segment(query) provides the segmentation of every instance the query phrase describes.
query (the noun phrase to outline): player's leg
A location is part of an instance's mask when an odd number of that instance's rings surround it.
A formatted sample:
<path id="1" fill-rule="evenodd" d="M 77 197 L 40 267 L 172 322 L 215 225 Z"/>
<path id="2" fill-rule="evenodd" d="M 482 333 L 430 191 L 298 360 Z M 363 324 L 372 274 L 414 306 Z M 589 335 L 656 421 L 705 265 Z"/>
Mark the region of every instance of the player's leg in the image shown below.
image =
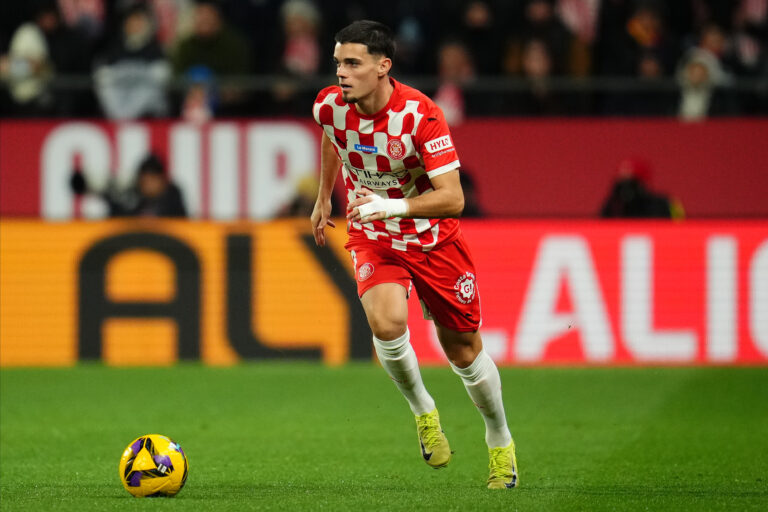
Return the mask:
<path id="1" fill-rule="evenodd" d="M 511 439 L 504 412 L 499 373 L 493 361 L 482 348 L 482 340 L 478 330 L 481 322 L 480 300 L 477 290 L 474 265 L 463 238 L 459 237 L 455 242 L 430 253 L 425 263 L 414 270 L 414 283 L 421 299 L 434 321 L 439 341 L 454 371 L 461 377 L 469 395 L 478 408 L 486 424 L 486 440 L 489 448 L 503 447 L 509 445 Z"/>
<path id="2" fill-rule="evenodd" d="M 440 426 L 438 413 L 434 401 L 425 388 L 421 377 L 415 352 L 410 343 L 410 335 L 407 325 L 407 291 L 401 284 L 391 283 L 381 283 L 370 288 L 362 295 L 361 300 L 372 332 L 375 349 L 380 362 L 407 401 L 415 416 L 420 447 L 422 456 L 427 464 L 435 468 L 445 467 L 450 460 L 451 454 L 449 444 Z"/>
<path id="3" fill-rule="evenodd" d="M 460 332 L 445 327 L 435 320 L 438 337 L 454 372 L 460 376 L 469 395 L 483 418 L 486 428 L 486 441 L 489 451 L 489 465 L 490 473 L 487 486 L 492 489 L 510 488 L 517 486 L 517 472 L 514 443 L 507 424 L 502 397 L 501 381 L 497 367 L 491 358 L 482 348 L 481 336 L 478 331 Z"/>
<path id="4" fill-rule="evenodd" d="M 470 332 L 459 332 L 442 326 L 439 322 L 435 321 L 438 337 L 454 372 L 460 376 L 470 397 L 484 419 L 486 426 L 486 442 L 489 448 L 506 447 L 512 439 L 507 423 L 502 398 L 501 382 L 498 369 L 492 359 L 482 348 L 481 336 L 478 331 Z"/>
<path id="5" fill-rule="evenodd" d="M 358 241 L 350 241 L 347 246 L 353 258 L 359 295 L 373 334 L 373 341 L 377 355 L 383 367 L 407 401 L 416 419 L 418 437 L 422 456 L 427 464 L 437 468 L 445 466 L 450 460 L 450 448 L 440 426 L 439 417 L 433 400 L 423 384 L 416 355 L 410 343 L 410 334 L 407 327 L 408 308 L 407 303 L 408 291 L 411 285 L 411 274 L 402 264 L 399 257 L 381 246 Z"/>
<path id="6" fill-rule="evenodd" d="M 517 479 L 514 447 L 505 416 L 499 372 L 490 356 L 482 348 L 482 340 L 478 330 L 481 322 L 480 299 L 477 291 L 475 266 L 463 237 L 459 236 L 456 241 L 429 253 L 425 264 L 414 270 L 414 283 L 427 313 L 435 321 L 438 337 L 455 373 L 460 376 L 470 397 L 477 407 L 486 425 L 486 441 L 489 449 L 491 476 L 488 482 L 489 488 L 505 488 L 516 484 Z"/>
<path id="7" fill-rule="evenodd" d="M 407 291 L 402 285 L 394 283 L 382 283 L 374 286 L 366 291 L 360 298 L 373 334 L 373 342 L 378 357 L 382 365 L 408 402 L 413 413 L 418 416 L 431 411 L 435 408 L 434 401 L 427 391 L 422 381 L 416 356 L 410 343 L 410 335 L 407 325 L 408 308 L 407 303 Z"/>

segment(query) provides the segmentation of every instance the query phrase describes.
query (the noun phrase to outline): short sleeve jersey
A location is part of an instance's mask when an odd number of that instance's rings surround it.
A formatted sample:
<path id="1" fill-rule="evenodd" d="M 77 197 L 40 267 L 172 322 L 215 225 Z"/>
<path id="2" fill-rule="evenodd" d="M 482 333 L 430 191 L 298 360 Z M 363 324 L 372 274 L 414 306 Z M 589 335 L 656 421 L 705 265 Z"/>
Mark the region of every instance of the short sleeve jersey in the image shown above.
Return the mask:
<path id="1" fill-rule="evenodd" d="M 342 163 L 342 171 L 348 201 L 353 201 L 364 187 L 384 198 L 411 198 L 434 191 L 430 179 L 458 168 L 460 164 L 448 127 L 441 110 L 424 94 L 390 78 L 394 90 L 387 105 L 377 113 L 369 116 L 359 113 L 354 105 L 346 103 L 338 86 L 327 87 L 319 93 L 313 107 L 314 118 L 329 138 Z M 416 219 L 396 217 L 364 224 L 353 222 L 348 224 L 350 237 L 363 237 L 389 244 L 395 249 L 405 251 L 428 251 L 439 245 L 452 241 L 458 236 L 459 224 L 457 219 Z"/>

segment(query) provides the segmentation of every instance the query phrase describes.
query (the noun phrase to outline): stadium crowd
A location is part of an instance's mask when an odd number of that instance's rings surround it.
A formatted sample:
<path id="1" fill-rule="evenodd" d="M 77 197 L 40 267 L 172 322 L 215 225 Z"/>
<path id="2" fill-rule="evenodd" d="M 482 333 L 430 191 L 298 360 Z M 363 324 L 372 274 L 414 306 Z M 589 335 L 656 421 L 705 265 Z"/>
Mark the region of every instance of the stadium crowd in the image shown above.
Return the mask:
<path id="1" fill-rule="evenodd" d="M 0 3 L 0 107 L 3 117 L 104 117 L 115 119 L 178 117 L 200 121 L 211 118 L 268 115 L 307 115 L 318 88 L 334 79 L 331 52 L 335 32 L 355 19 L 370 18 L 389 24 L 397 35 L 398 53 L 393 74 L 402 80 L 421 79 L 419 86 L 433 96 L 453 125 L 470 115 L 675 115 L 688 120 L 717 115 L 768 115 L 768 0 L 437 0 L 351 1 L 315 0 L 39 0 Z"/>

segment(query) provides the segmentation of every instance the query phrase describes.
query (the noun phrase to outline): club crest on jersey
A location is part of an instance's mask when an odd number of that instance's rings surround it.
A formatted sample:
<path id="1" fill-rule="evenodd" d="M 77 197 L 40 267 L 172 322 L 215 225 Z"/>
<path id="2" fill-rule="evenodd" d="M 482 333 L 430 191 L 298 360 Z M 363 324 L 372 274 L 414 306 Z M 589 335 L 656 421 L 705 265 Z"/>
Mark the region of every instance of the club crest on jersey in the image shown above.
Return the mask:
<path id="1" fill-rule="evenodd" d="M 387 153 L 389 157 L 395 160 L 401 160 L 405 155 L 405 145 L 401 140 L 397 139 L 390 139 L 387 144 Z"/>
<path id="2" fill-rule="evenodd" d="M 360 267 L 358 271 L 358 282 L 362 282 L 366 280 L 371 277 L 374 272 L 374 266 L 370 262 L 366 262 Z"/>
<path id="3" fill-rule="evenodd" d="M 370 146 L 359 144 L 355 144 L 354 147 L 355 150 L 371 154 L 377 154 L 379 149 L 375 146 Z"/>
<path id="4" fill-rule="evenodd" d="M 469 304 L 474 298 L 476 293 L 475 276 L 472 272 L 467 271 L 457 279 L 454 289 L 456 290 L 456 296 L 459 302 L 463 304 Z"/>

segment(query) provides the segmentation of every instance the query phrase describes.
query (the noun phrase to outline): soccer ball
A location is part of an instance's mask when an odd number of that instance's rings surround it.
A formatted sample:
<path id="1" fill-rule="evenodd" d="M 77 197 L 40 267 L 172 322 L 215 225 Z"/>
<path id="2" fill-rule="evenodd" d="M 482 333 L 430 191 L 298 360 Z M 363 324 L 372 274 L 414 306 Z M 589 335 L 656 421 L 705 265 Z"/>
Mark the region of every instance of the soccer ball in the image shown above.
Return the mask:
<path id="1" fill-rule="evenodd" d="M 188 475 L 188 462 L 184 452 L 178 444 L 168 437 L 157 434 L 149 434 L 136 439 L 127 446 L 122 455 L 119 465 L 119 474 L 123 485 L 128 492 L 136 497 L 175 496 L 183 487 Z"/>

